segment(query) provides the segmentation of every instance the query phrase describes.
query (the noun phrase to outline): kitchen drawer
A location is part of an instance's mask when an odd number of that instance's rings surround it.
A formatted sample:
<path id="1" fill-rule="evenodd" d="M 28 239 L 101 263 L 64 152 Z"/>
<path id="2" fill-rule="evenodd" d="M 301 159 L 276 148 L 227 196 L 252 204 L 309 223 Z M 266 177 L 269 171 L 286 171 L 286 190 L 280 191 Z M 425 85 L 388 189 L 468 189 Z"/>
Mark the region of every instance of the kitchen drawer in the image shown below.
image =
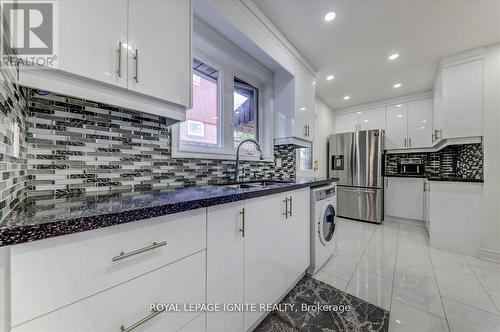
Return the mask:
<path id="1" fill-rule="evenodd" d="M 77 331 L 113 331 L 120 332 L 122 324 L 126 329 L 151 314 L 150 303 L 171 303 L 175 304 L 194 303 L 205 303 L 205 273 L 206 251 L 204 250 L 195 254 L 154 271 L 87 298 L 75 303 L 13 328 L 11 332 L 28 331 L 62 331 L 66 332 Z M 177 331 L 183 327 L 187 327 L 201 313 L 194 311 L 164 311 L 139 326 L 133 331 Z"/>
<path id="2" fill-rule="evenodd" d="M 11 252 L 11 324 L 16 325 L 96 293 L 206 248 L 206 209 L 199 209 L 191 211 L 144 220 L 106 228 L 13 246 Z M 150 249 L 125 258 L 113 261 L 113 257 L 119 256 L 121 252 L 129 253 L 143 249 Z M 155 241 L 161 245 L 157 247 L 151 246 Z"/>

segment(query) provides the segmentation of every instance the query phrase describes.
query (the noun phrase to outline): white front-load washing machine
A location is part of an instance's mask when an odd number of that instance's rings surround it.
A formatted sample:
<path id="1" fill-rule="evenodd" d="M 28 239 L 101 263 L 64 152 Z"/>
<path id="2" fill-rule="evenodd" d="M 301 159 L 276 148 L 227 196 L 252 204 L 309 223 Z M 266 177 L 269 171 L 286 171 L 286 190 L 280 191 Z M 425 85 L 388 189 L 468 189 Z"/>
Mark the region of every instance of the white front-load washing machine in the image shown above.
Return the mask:
<path id="1" fill-rule="evenodd" d="M 310 266 L 307 272 L 312 275 L 320 269 L 330 258 L 333 254 L 336 246 L 334 238 L 337 205 L 336 184 L 333 183 L 326 186 L 311 188 L 311 251 Z"/>

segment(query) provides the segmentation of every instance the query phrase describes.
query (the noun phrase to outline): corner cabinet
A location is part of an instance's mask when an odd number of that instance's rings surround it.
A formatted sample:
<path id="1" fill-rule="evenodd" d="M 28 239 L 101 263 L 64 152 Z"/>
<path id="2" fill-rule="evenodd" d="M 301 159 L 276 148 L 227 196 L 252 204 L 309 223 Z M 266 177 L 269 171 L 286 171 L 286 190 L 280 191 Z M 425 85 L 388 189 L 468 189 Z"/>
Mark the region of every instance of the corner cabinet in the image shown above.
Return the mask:
<path id="1" fill-rule="evenodd" d="M 20 84 L 32 87 L 118 106 L 136 109 L 180 120 L 185 118 L 184 112 L 191 104 L 191 91 L 192 69 L 191 58 L 192 10 L 190 0 L 172 0 L 166 1 L 144 0 L 110 0 L 102 1 L 60 0 L 59 5 L 59 52 L 57 68 L 42 70 L 20 70 Z"/>
<path id="2" fill-rule="evenodd" d="M 479 137 L 483 135 L 483 58 L 477 58 L 471 59 L 467 59 L 443 65 L 437 78 L 434 88 L 435 101 L 434 104 L 434 117 L 435 121 L 434 125 L 433 140 L 435 144 L 444 139 L 451 139 L 475 137 Z"/>
<path id="3" fill-rule="evenodd" d="M 207 215 L 208 228 L 207 233 L 207 303 L 276 303 L 299 279 L 310 265 L 310 223 L 309 219 L 310 207 L 310 190 L 308 188 L 209 208 Z M 267 313 L 266 311 L 249 311 L 245 312 L 207 312 L 207 331 L 245 331 L 254 328 Z"/>
<path id="4" fill-rule="evenodd" d="M 295 65 L 295 72 L 291 74 L 283 70 L 277 71 L 274 76 L 275 116 L 274 126 L 275 144 L 285 144 L 296 143 L 303 146 L 310 146 L 314 138 L 315 95 L 315 89 L 314 76 L 304 67 L 300 64 Z"/>

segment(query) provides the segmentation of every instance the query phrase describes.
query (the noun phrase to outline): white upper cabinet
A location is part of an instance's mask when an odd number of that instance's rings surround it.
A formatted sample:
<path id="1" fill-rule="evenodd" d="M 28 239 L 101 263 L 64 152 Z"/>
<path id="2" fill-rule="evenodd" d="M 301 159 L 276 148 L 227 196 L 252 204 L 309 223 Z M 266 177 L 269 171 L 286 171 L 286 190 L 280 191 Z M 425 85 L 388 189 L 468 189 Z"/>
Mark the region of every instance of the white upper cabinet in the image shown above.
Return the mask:
<path id="1" fill-rule="evenodd" d="M 190 36 L 191 30 L 191 1 L 181 0 L 158 1 L 154 0 L 129 0 L 129 34 L 128 39 L 129 51 L 128 71 L 129 89 L 144 94 L 181 105 L 189 106 L 191 90 L 191 40 Z"/>
<path id="2" fill-rule="evenodd" d="M 357 112 L 358 117 L 358 129 L 360 130 L 381 129 L 385 129 L 386 123 L 386 116 L 385 112 L 387 111 L 385 107 L 380 108 L 370 109 L 365 111 Z"/>
<path id="3" fill-rule="evenodd" d="M 385 129 L 386 123 L 385 107 L 381 107 L 379 108 L 371 109 L 350 113 L 340 114 L 335 117 L 335 133 L 352 132 L 358 130 Z"/>
<path id="4" fill-rule="evenodd" d="M 406 102 L 405 104 L 400 104 L 388 106 L 386 109 L 386 120 L 385 143 L 385 149 L 400 149 L 407 148 L 408 144 L 407 139 L 407 106 Z"/>
<path id="5" fill-rule="evenodd" d="M 293 139 L 305 142 L 311 142 L 314 138 L 313 127 L 314 123 L 315 103 L 315 93 L 314 76 L 305 68 L 300 64 L 296 64 L 294 74 L 292 75 L 282 70 L 275 73 L 274 80 L 275 110 L 274 132 L 277 143 L 289 143 L 289 140 Z"/>
<path id="6" fill-rule="evenodd" d="M 358 120 L 358 115 L 355 113 L 348 113 L 346 114 L 340 114 L 335 117 L 335 133 L 353 132 L 357 130 Z"/>
<path id="7" fill-rule="evenodd" d="M 58 59 L 57 68 L 44 70 L 21 70 L 19 76 L 20 84 L 57 93 L 78 97 L 116 106 L 139 110 L 181 121 L 185 119 L 185 110 L 191 106 L 192 92 L 192 54 L 191 50 L 192 18 L 191 0 L 172 0 L 166 1 L 144 0 L 109 0 L 99 1 L 77 0 L 59 0 L 59 26 Z"/>
<path id="8" fill-rule="evenodd" d="M 58 68 L 62 71 L 121 87 L 127 88 L 127 51 L 125 47 L 127 42 L 127 1 L 117 1 L 113 0 L 103 1 L 89 1 L 85 0 L 71 1 L 59 1 L 59 59 Z"/>
<path id="9" fill-rule="evenodd" d="M 483 136 L 483 106 L 482 102 L 483 98 L 483 59 L 478 59 L 472 61 L 444 67 L 441 72 L 441 91 L 442 100 L 438 109 L 440 121 L 439 126 L 436 128 L 442 139 L 461 138 Z"/>
<path id="10" fill-rule="evenodd" d="M 432 99 L 428 98 L 410 102 L 409 101 L 407 109 L 408 123 L 407 121 L 408 145 L 409 148 L 421 148 L 432 147 L 432 119 L 433 115 L 432 108 Z"/>

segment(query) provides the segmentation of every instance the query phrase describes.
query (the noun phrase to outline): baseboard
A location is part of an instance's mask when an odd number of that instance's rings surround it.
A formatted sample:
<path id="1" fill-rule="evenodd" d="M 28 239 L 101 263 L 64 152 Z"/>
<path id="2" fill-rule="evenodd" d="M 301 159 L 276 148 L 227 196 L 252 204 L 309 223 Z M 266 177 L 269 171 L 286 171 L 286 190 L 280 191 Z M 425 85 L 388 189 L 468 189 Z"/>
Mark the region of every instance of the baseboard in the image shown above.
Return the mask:
<path id="1" fill-rule="evenodd" d="M 495 262 L 496 263 L 500 263 L 500 251 L 495 251 L 481 248 L 480 250 L 479 257 L 481 259 L 487 261 Z"/>

